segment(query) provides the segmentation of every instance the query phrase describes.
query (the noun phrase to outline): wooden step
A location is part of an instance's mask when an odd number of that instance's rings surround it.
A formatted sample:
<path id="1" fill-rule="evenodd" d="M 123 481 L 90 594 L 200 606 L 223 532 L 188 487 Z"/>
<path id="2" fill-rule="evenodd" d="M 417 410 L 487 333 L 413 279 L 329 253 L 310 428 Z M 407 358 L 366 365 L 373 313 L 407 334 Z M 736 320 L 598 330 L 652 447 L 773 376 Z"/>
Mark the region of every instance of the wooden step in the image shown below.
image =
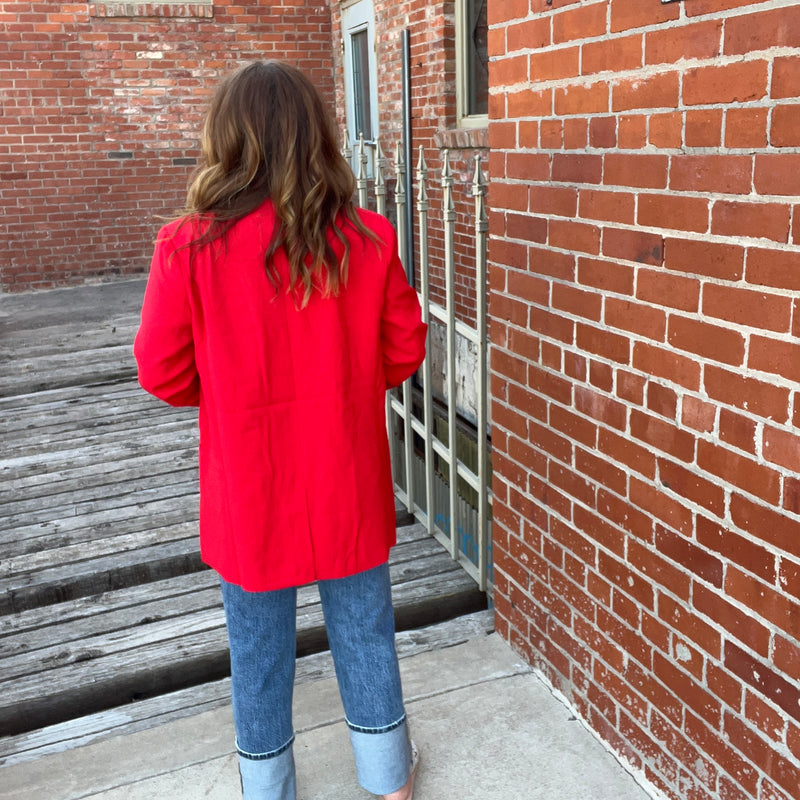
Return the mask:
<path id="1" fill-rule="evenodd" d="M 223 678 L 136 701 L 113 709 L 83 715 L 66 721 L 12 736 L 0 737 L 0 768 L 113 737 L 151 728 L 169 721 L 195 715 L 230 703 L 230 678 Z M 434 649 L 453 646 L 493 632 L 493 612 L 486 609 L 429 626 L 398 632 L 396 642 L 398 654 L 401 659 Z M 297 663 L 295 684 L 300 685 L 311 681 L 334 677 L 333 664 L 328 650 L 299 658 Z"/>
<path id="2" fill-rule="evenodd" d="M 12 735 L 149 696 L 224 677 L 229 670 L 227 644 L 219 590 L 213 572 L 206 570 L 185 576 L 163 580 L 114 592 L 108 592 L 79 605 L 64 603 L 13 615 L 0 630 L 0 733 Z M 417 524 L 400 529 L 400 544 L 393 550 L 390 562 L 398 630 L 416 628 L 486 607 L 486 599 L 473 582 Z M 298 590 L 298 656 L 328 649 L 317 589 L 312 585 Z"/>

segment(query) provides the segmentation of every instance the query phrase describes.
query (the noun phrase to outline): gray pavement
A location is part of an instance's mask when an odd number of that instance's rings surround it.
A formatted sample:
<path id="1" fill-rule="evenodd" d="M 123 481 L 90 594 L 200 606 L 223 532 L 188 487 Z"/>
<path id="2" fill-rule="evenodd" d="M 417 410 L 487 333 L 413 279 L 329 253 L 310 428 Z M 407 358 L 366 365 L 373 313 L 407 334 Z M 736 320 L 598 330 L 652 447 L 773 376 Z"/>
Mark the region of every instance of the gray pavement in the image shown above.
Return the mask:
<path id="1" fill-rule="evenodd" d="M 400 662 L 413 736 L 421 752 L 421 766 L 414 800 L 646 800 L 652 797 L 550 691 L 495 633 L 455 646 L 405 658 Z M 91 797 L 106 800 L 233 800 L 240 797 L 230 709 L 222 708 L 0 770 L 0 797 L 6 800 L 74 800 Z M 296 754 L 298 773 L 298 800 L 365 800 L 372 796 L 358 788 L 334 678 L 298 685 L 295 698 Z"/>

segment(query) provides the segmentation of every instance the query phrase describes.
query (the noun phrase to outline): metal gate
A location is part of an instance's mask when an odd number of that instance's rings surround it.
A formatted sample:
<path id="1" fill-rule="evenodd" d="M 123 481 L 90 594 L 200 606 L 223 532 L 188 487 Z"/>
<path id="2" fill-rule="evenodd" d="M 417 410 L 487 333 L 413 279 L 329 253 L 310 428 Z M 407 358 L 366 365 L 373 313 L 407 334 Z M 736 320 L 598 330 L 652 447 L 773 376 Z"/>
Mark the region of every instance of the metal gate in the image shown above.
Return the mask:
<path id="1" fill-rule="evenodd" d="M 445 285 L 445 306 L 432 301 L 429 289 L 429 176 L 422 146 L 416 168 L 416 207 L 406 191 L 406 169 L 403 148 L 398 145 L 394 162 L 396 224 L 401 261 L 407 266 L 415 244 L 409 240 L 409 217 L 416 212 L 418 241 L 416 247 L 420 278 L 419 292 L 424 322 L 429 323 L 428 354 L 418 374 L 387 395 L 387 425 L 391 449 L 396 493 L 409 510 L 450 553 L 490 596 L 492 587 L 490 481 L 490 459 L 488 429 L 488 366 L 486 261 L 488 224 L 485 201 L 486 189 L 479 154 L 476 158 L 471 194 L 474 201 L 474 264 L 476 293 L 475 326 L 465 324 L 455 313 L 455 240 L 456 216 L 453 179 L 448 151 L 443 151 L 441 176 Z M 355 153 L 346 135 L 344 155 L 356 168 L 358 204 L 367 208 L 372 196 L 377 213 L 387 214 L 386 161 L 378 142 L 374 155 L 374 179 L 368 179 L 368 157 L 363 137 L 359 137 Z M 458 415 L 456 341 L 459 336 L 472 343 L 476 351 L 476 421 L 472 427 Z M 443 325 L 446 347 L 444 397 L 435 397 L 431 369 L 431 332 L 433 324 Z"/>

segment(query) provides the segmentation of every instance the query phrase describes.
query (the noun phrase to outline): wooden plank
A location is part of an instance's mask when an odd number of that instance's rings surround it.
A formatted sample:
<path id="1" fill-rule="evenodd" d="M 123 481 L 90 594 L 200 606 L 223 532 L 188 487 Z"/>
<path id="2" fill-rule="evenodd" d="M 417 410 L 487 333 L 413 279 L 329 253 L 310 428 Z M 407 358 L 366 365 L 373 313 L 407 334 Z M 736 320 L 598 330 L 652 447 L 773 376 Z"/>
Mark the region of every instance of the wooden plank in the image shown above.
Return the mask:
<path id="1" fill-rule="evenodd" d="M 119 534 L 104 541 L 88 539 L 81 546 L 70 545 L 59 550 L 44 550 L 41 557 L 42 565 L 29 571 L 11 570 L 4 576 L 0 571 L 0 613 L 16 613 L 42 605 L 65 602 L 83 596 L 129 586 L 136 582 L 146 583 L 203 569 L 200 558 L 195 524 L 181 523 L 168 529 L 159 527 L 147 533 L 140 531 L 128 542 L 129 548 L 115 547 L 115 541 L 125 542 Z M 403 535 L 398 534 L 398 545 L 392 551 L 390 563 L 401 563 L 437 547 L 421 526 L 414 525 L 402 529 Z M 102 546 L 95 555 L 92 551 L 99 541 Z M 60 554 L 64 556 L 62 563 L 52 560 Z"/>
<path id="2" fill-rule="evenodd" d="M 77 647 L 60 649 L 45 656 L 52 668 L 42 672 L 21 674 L 23 667 L 18 656 L 3 659 L 0 684 L 0 732 L 9 735 L 125 703 L 138 696 L 149 696 L 224 676 L 227 670 L 227 639 L 221 609 L 207 609 L 173 620 L 161 621 L 134 629 L 83 639 Z M 416 627 L 452 616 L 452 605 L 460 600 L 459 595 L 473 596 L 477 590 L 473 581 L 458 568 L 446 573 L 438 572 L 438 565 L 431 574 L 401 583 L 395 589 L 398 628 Z M 323 650 L 326 642 L 321 608 L 314 606 L 298 613 L 298 655 Z"/>
<path id="3" fill-rule="evenodd" d="M 41 471 L 46 458 L 48 468 L 60 468 L 108 461 L 112 444 L 116 460 L 157 452 L 168 452 L 175 447 L 197 446 L 197 439 L 189 437 L 188 432 L 196 427 L 195 422 L 179 420 L 158 426 L 154 431 L 145 427 L 132 436 L 130 429 L 103 436 L 88 437 L 82 444 L 80 439 L 63 443 L 59 449 L 32 443 L 21 452 L 6 454 L 0 466 L 2 476 L 17 477 Z"/>
<path id="4" fill-rule="evenodd" d="M 0 638 L 0 674 L 4 680 L 17 676 L 50 671 L 54 663 L 80 659 L 80 654 L 87 648 L 92 651 L 116 646 L 117 637 L 126 636 L 129 631 L 146 632 L 147 641 L 172 637 L 172 624 L 183 624 L 182 617 L 212 610 L 222 611 L 221 594 L 214 574 L 210 582 L 205 576 L 211 571 L 203 571 L 202 585 L 193 592 L 164 599 L 157 596 L 146 602 L 63 622 L 57 619 L 48 626 L 20 631 Z M 396 592 L 402 584 L 444 573 L 440 548 L 421 547 L 422 543 L 406 545 L 406 560 L 391 564 L 391 573 Z M 319 596 L 315 586 L 311 585 L 298 590 L 298 616 L 305 614 L 310 607 L 319 606 Z M 137 646 L 133 636 L 124 642 L 126 646 Z M 74 657 L 70 655 L 73 651 L 79 653 Z"/>
<path id="5" fill-rule="evenodd" d="M 89 385 L 106 381 L 136 377 L 137 370 L 130 344 L 125 344 L 92 351 L 82 351 L 82 358 L 77 361 L 73 352 L 14 362 L 14 371 L 0 375 L 0 395 L 5 397 L 31 393 L 64 386 Z"/>
<path id="6" fill-rule="evenodd" d="M 230 704 L 230 679 L 225 678 L 135 702 L 115 709 L 81 717 L 16 736 L 0 737 L 0 767 L 28 761 L 47 755 L 113 737 L 151 728 L 169 721 L 187 717 Z M 489 635 L 493 630 L 493 612 L 486 610 L 463 616 L 427 627 L 398 633 L 396 639 L 398 656 L 402 659 L 435 649 L 457 645 L 479 637 Z M 296 671 L 296 685 L 332 677 L 334 673 L 330 653 L 325 651 L 298 659 Z"/>
<path id="7" fill-rule="evenodd" d="M 153 453 L 89 465 L 79 468 L 67 468 L 44 472 L 36 472 L 22 477 L 5 479 L 0 486 L 0 509 L 22 497 L 38 499 L 77 491 L 90 486 L 96 491 L 109 487 L 118 487 L 146 476 L 156 476 L 191 467 L 196 469 L 197 461 L 196 448 L 177 448 L 168 453 Z"/>

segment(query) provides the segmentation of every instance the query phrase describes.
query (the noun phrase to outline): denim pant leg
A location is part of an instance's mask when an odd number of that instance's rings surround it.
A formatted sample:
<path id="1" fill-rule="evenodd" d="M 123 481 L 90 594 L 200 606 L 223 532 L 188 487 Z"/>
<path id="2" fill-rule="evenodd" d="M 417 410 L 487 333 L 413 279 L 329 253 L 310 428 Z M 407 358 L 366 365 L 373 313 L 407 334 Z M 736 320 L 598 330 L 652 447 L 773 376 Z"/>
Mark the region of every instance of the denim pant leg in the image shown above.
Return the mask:
<path id="1" fill-rule="evenodd" d="M 292 745 L 294 740 L 292 706 L 296 649 L 296 592 L 294 588 L 268 592 L 247 592 L 235 585 L 221 580 L 231 658 L 232 698 L 237 747 L 244 800 L 296 800 L 295 773 Z"/>
<path id="2" fill-rule="evenodd" d="M 410 771 L 411 754 L 402 695 L 402 689 L 394 639 L 394 620 L 388 564 L 342 579 L 322 581 L 318 584 L 340 692 L 348 725 L 360 784 L 368 791 L 379 795 L 394 792 L 405 784 Z"/>

